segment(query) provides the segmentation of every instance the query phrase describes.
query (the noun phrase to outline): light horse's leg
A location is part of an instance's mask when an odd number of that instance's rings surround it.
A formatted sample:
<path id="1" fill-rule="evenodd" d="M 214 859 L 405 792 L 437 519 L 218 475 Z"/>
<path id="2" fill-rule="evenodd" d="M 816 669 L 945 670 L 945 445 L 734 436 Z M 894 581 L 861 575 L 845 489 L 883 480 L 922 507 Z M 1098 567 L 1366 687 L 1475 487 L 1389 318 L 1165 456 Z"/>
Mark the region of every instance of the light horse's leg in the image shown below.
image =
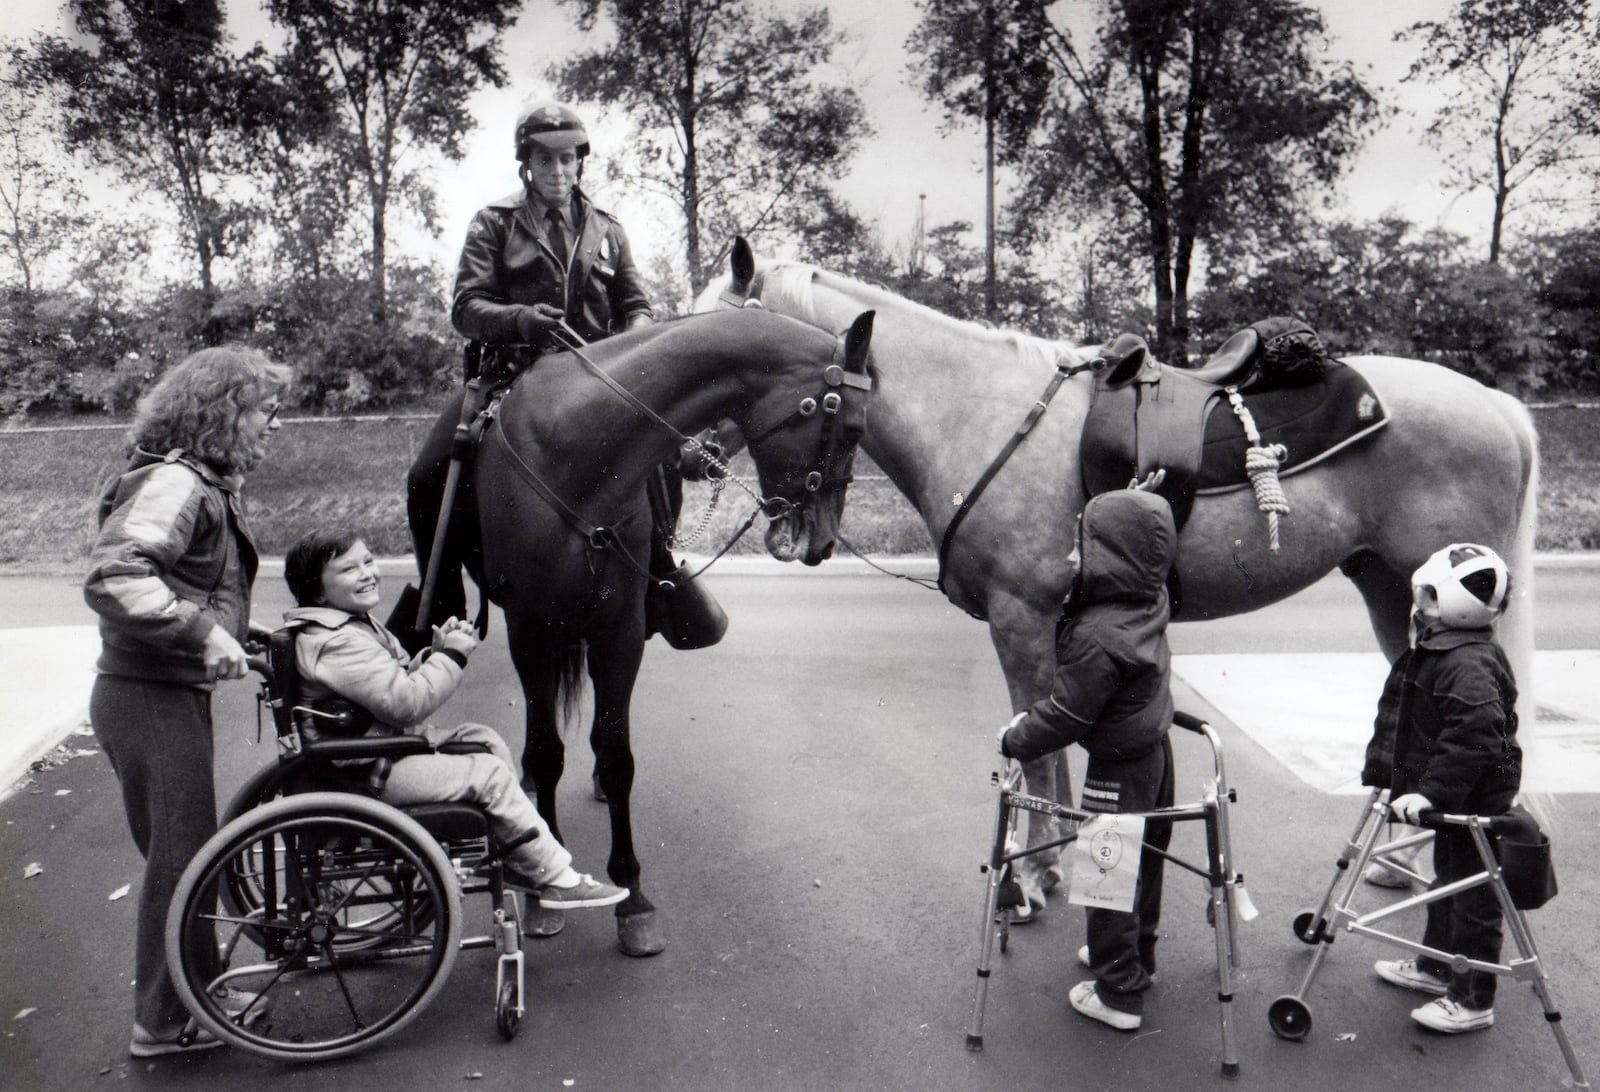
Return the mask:
<path id="1" fill-rule="evenodd" d="M 1050 611 L 1041 611 L 1036 604 L 1006 593 L 992 594 L 989 604 L 990 634 L 1005 676 L 1013 711 L 1023 711 L 1050 691 L 1055 666 L 1054 631 L 1058 606 Z M 1044 907 L 1047 894 L 1064 880 L 1059 849 L 1041 851 L 1021 859 L 1015 872 L 1030 913 Z M 1065 748 L 1023 766 L 1028 792 L 1071 807 L 1073 799 Z M 1030 813 L 1028 820 L 1027 846 L 1039 845 L 1062 836 L 1059 821 Z"/>
<path id="2" fill-rule="evenodd" d="M 631 745 L 630 703 L 645 647 L 641 586 L 639 610 L 627 612 L 619 624 L 589 643 L 589 672 L 595 696 L 591 737 L 597 784 L 604 795 L 610 814 L 613 843 L 607 867 L 612 882 L 629 888 L 631 894 L 616 910 L 620 946 L 626 955 L 647 956 L 661 952 L 667 944 L 653 905 L 641 891 L 641 869 L 632 839 L 630 800 L 635 768 Z"/>

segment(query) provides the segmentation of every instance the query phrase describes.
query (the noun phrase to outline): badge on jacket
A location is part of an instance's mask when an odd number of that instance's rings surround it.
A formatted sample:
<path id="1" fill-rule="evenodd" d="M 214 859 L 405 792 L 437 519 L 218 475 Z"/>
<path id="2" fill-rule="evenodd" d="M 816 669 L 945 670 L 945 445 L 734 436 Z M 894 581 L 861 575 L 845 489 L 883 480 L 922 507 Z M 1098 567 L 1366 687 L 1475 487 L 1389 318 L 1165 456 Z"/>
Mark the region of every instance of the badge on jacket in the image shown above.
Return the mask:
<path id="1" fill-rule="evenodd" d="M 602 236 L 596 255 L 596 267 L 599 274 L 606 278 L 613 278 L 616 272 L 615 267 L 612 263 L 611 246 L 609 236 Z"/>

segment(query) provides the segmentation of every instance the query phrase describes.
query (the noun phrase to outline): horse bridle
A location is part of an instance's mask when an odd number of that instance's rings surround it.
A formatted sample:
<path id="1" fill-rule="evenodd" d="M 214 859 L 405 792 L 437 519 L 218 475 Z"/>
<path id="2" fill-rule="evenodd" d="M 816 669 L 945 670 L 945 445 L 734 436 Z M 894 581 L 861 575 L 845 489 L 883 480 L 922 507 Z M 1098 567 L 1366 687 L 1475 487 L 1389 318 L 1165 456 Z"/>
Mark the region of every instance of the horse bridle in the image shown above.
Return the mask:
<path id="1" fill-rule="evenodd" d="M 866 395 L 873 388 L 871 379 L 846 368 L 844 340 L 836 342 L 832 361 L 823 368 L 823 388 L 819 397 L 805 396 L 791 411 L 765 414 L 759 402 L 752 411 L 752 428 L 745 438 L 751 447 L 796 419 L 807 419 L 820 411 L 825 415 L 816 460 L 796 486 L 783 489 L 766 498 L 730 472 L 726 462 L 698 439 L 682 432 L 592 361 L 583 350 L 588 343 L 563 320 L 556 329 L 569 341 L 568 347 L 584 366 L 647 419 L 671 433 L 681 445 L 689 445 L 725 478 L 749 492 L 762 514 L 773 520 L 797 509 L 803 512 L 806 504 L 825 490 L 842 489 L 852 480 L 849 471 L 856 445 L 865 429 Z M 541 496 L 579 532 L 594 550 L 616 549 L 639 571 L 649 574 L 623 547 L 615 526 L 591 524 L 553 490 L 511 446 L 502 429 L 496 431 L 513 460 Z M 738 534 L 742 535 L 754 520 L 753 514 Z M 850 398 L 851 390 L 863 391 L 863 397 Z"/>

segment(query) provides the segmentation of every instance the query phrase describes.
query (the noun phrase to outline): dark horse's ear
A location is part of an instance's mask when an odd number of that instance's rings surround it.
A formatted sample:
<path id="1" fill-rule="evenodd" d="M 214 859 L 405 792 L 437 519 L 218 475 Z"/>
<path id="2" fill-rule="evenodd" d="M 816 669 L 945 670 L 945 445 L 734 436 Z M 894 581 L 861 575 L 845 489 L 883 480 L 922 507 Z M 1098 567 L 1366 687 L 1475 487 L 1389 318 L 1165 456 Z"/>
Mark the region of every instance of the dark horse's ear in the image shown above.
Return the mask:
<path id="1" fill-rule="evenodd" d="M 746 239 L 737 235 L 732 248 L 730 258 L 731 290 L 742 295 L 747 292 L 755 274 L 755 260 L 754 255 Z"/>
<path id="2" fill-rule="evenodd" d="M 875 311 L 869 310 L 858 316 L 849 329 L 845 341 L 846 370 L 865 374 L 866 369 L 866 361 L 874 325 Z"/>

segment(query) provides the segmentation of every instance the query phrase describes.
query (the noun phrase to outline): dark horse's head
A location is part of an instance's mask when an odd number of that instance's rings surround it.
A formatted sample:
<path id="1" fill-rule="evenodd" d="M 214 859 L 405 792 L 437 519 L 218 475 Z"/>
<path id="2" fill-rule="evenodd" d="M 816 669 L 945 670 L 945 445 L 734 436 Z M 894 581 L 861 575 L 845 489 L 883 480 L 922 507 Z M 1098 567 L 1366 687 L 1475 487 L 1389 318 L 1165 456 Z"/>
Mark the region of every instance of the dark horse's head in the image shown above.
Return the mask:
<path id="1" fill-rule="evenodd" d="M 848 330 L 837 336 L 832 360 L 818 372 L 812 368 L 773 371 L 771 388 L 762 391 L 739 425 L 757 467 L 769 523 L 764 542 L 771 555 L 783 561 L 799 560 L 814 566 L 831 556 L 839 530 L 855 452 L 865 426 L 872 386 L 866 363 L 875 313 L 868 311 L 859 316 Z M 816 337 L 815 330 L 795 321 L 795 338 Z"/>

